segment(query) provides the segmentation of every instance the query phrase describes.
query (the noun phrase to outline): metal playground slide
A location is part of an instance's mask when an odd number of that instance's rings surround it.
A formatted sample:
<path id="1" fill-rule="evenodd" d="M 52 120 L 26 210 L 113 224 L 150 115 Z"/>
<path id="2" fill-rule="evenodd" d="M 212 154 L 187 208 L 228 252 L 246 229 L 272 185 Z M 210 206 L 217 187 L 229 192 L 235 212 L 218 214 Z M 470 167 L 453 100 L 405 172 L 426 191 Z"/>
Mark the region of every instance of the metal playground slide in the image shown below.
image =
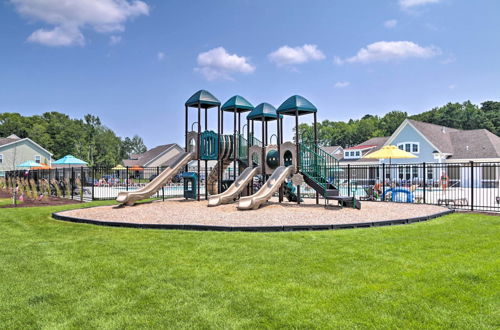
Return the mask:
<path id="1" fill-rule="evenodd" d="M 134 191 L 124 192 L 120 192 L 117 197 L 116 201 L 124 205 L 132 206 L 136 201 L 148 198 L 159 190 L 188 164 L 188 162 L 195 158 L 195 153 L 191 153 L 185 152 L 179 156 L 171 165 L 164 170 L 155 178 L 145 186 L 140 189 Z"/>
<path id="2" fill-rule="evenodd" d="M 258 209 L 262 204 L 268 201 L 279 188 L 286 178 L 292 174 L 294 170 L 294 166 L 280 166 L 276 168 L 276 169 L 262 187 L 253 195 L 241 198 L 237 207 L 240 210 Z"/>
<path id="3" fill-rule="evenodd" d="M 238 177 L 233 183 L 227 190 L 220 194 L 210 196 L 208 200 L 208 206 L 217 206 L 221 204 L 225 204 L 231 202 L 238 197 L 238 196 L 248 184 L 248 183 L 252 182 L 253 177 L 260 173 L 260 167 L 247 167 Z"/>

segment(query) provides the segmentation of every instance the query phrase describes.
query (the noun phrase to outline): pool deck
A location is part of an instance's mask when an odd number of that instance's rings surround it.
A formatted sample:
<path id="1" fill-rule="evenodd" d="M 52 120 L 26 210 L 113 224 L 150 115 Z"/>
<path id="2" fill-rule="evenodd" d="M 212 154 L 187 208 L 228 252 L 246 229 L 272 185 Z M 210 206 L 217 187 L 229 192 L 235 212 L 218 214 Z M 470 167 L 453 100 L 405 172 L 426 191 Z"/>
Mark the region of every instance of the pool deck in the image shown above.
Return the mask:
<path id="1" fill-rule="evenodd" d="M 105 206 L 86 208 L 60 212 L 53 215 L 55 219 L 112 226 L 146 228 L 179 229 L 241 231 L 274 231 L 335 229 L 378 226 L 409 223 L 423 221 L 453 212 L 447 208 L 433 205 L 380 202 L 362 202 L 362 209 L 342 208 L 332 205 L 327 207 L 323 204 L 318 205 L 314 204 L 314 200 L 308 200 L 300 205 L 293 203 L 284 203 L 280 204 L 274 199 L 258 210 L 238 211 L 235 204 L 229 204 L 208 208 L 206 201 L 188 201 L 181 199 L 173 199 L 163 202 L 155 202 L 139 204 L 131 207 Z"/>

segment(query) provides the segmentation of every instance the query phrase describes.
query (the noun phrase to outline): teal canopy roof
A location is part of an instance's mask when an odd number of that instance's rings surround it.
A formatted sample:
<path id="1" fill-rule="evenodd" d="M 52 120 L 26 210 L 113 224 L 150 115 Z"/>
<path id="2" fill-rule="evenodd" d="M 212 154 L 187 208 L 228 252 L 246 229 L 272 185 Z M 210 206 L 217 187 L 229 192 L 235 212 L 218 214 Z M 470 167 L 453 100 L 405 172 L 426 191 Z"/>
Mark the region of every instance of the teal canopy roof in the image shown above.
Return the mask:
<path id="1" fill-rule="evenodd" d="M 59 165 L 85 165 L 88 163 L 84 161 L 79 159 L 72 155 L 67 155 L 62 158 L 56 161 L 52 162 L 52 164 Z"/>
<path id="2" fill-rule="evenodd" d="M 279 117 L 278 116 L 276 109 L 271 104 L 267 103 L 261 103 L 253 109 L 249 115 L 247 117 L 248 120 L 265 121 L 270 121 L 275 120 Z M 279 118 L 282 118 L 281 114 Z"/>
<path id="3" fill-rule="evenodd" d="M 254 106 L 248 101 L 243 97 L 238 95 L 235 95 L 228 100 L 223 104 L 221 109 L 224 111 L 233 112 L 235 111 L 240 113 L 250 111 L 254 109 Z"/>
<path id="4" fill-rule="evenodd" d="M 290 97 L 282 103 L 279 107 L 277 111 L 280 114 L 291 115 L 295 115 L 296 111 L 298 111 L 298 114 L 301 115 L 317 112 L 317 108 L 309 101 L 305 98 L 299 95 L 295 95 Z"/>
<path id="5" fill-rule="evenodd" d="M 210 108 L 218 106 L 221 104 L 219 100 L 209 92 L 205 90 L 200 90 L 194 94 L 186 101 L 185 105 L 189 107 L 198 107 L 198 105 L 202 108 Z"/>

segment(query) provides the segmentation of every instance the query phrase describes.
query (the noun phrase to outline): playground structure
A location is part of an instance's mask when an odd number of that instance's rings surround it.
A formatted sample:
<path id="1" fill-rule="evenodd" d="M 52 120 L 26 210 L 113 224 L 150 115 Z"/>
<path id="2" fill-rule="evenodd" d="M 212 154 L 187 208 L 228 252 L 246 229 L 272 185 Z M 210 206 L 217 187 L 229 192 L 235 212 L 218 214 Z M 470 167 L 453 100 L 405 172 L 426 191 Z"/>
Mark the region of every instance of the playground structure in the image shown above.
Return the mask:
<path id="1" fill-rule="evenodd" d="M 262 103 L 255 107 L 243 97 L 238 95 L 232 97 L 221 106 L 221 102 L 207 90 L 200 90 L 191 96 L 185 103 L 185 153 L 181 154 L 172 164 L 146 186 L 137 191 L 120 193 L 116 201 L 124 205 L 133 205 L 136 201 L 147 198 L 155 193 L 174 176 L 187 168 L 188 162 L 197 161 L 197 175 L 190 178 L 196 178 L 195 190 L 184 196 L 200 201 L 201 171 L 201 162 L 205 161 L 204 172 L 205 184 L 204 197 L 208 202 L 208 206 L 216 206 L 233 202 L 238 200 L 237 209 L 242 210 L 257 209 L 277 193 L 279 203 L 283 202 L 285 198 L 298 204 L 302 202 L 300 184 L 306 182 L 316 193 L 315 203 L 319 205 L 319 199 L 323 198 L 326 204 L 330 200 L 337 200 L 341 206 L 348 206 L 360 209 L 362 204 L 354 197 L 340 196 L 338 174 L 340 170 L 338 160 L 320 148 L 317 142 L 317 108 L 303 96 L 295 95 L 285 100 L 277 109 L 267 103 Z M 313 115 L 314 138 L 312 143 L 301 141 L 299 129 L 299 116 Z M 286 116 L 294 118 L 295 142 L 284 141 L 284 120 Z M 209 112 L 217 109 L 217 131 L 209 130 L 208 123 Z M 225 118 L 226 113 L 232 113 L 232 134 L 225 134 Z M 233 167 L 229 187 L 224 179 L 225 171 L 229 166 Z M 242 134 L 241 115 L 247 113 L 246 120 L 246 135 Z M 190 126 L 189 113 L 192 108 L 197 110 L 196 119 Z M 269 124 L 276 120 L 276 133 L 269 136 Z M 260 140 L 256 138 L 255 123 L 260 123 L 261 132 Z M 261 187 L 255 192 L 253 182 L 256 177 L 260 178 Z M 216 165 L 208 174 L 208 161 L 216 161 Z M 274 135 L 277 144 L 270 144 Z M 197 130 L 188 130 L 195 125 Z"/>

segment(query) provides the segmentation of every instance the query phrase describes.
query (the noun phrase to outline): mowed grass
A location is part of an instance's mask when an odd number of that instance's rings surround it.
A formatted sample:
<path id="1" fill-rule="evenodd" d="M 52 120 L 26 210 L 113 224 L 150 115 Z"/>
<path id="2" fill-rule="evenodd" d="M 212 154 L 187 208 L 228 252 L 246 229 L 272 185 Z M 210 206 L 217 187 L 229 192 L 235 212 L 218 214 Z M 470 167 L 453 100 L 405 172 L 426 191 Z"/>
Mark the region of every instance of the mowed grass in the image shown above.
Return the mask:
<path id="1" fill-rule="evenodd" d="M 271 233 L 234 233 L 124 229 L 63 222 L 51 219 L 50 215 L 53 211 L 78 207 L 72 205 L 46 208 L 4 209 L 0 211 L 0 328 L 127 328 L 147 327 L 166 328 L 357 328 L 494 328 L 499 326 L 499 257 L 500 217 L 471 214 L 455 214 L 423 223 L 401 226 L 335 231 Z"/>

